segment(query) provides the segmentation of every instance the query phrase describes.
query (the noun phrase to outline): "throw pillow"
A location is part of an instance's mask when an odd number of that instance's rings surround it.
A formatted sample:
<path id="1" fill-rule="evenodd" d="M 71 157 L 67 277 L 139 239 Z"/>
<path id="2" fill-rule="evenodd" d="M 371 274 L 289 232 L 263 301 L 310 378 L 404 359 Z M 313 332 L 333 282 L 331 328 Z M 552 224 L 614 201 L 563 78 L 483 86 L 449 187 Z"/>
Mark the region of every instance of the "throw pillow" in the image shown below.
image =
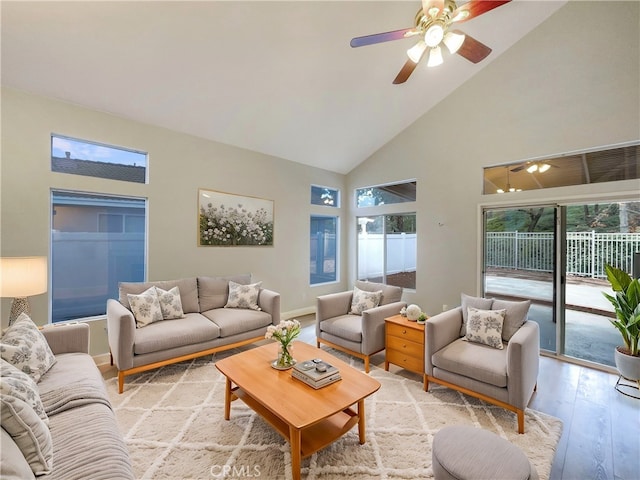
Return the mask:
<path id="1" fill-rule="evenodd" d="M 40 397 L 37 385 L 33 379 L 27 374 L 19 370 L 15 367 L 4 360 L 0 359 L 1 366 L 0 371 L 0 393 L 9 396 L 18 398 L 27 403 L 44 422 L 48 425 L 49 421 Z"/>
<path id="2" fill-rule="evenodd" d="M 162 314 L 164 320 L 183 318 L 184 314 L 182 306 L 179 288 L 176 286 L 167 291 L 156 286 L 155 287 L 161 310 Z"/>
<path id="3" fill-rule="evenodd" d="M 368 292 L 355 287 L 354 286 L 350 314 L 361 315 L 364 311 L 378 306 L 382 297 L 382 291 Z"/>
<path id="4" fill-rule="evenodd" d="M 502 329 L 505 316 L 507 310 L 480 310 L 469 306 L 468 314 L 467 332 L 463 340 L 487 345 L 494 348 L 503 349 L 502 338 Z"/>
<path id="5" fill-rule="evenodd" d="M 45 423 L 28 404 L 19 398 L 3 394 L 0 394 L 1 414 L 0 413 L 2 427 L 13 439 L 25 458 L 35 475 L 50 473 L 53 461 L 53 446 L 52 437 L 49 429 Z"/>
<path id="6" fill-rule="evenodd" d="M 16 367 L 23 372 L 27 374 L 37 383 L 44 374 L 54 365 L 56 361 L 55 357 L 42 333 L 27 314 L 22 313 L 11 326 L 8 327 L 0 341 L 0 357 Z"/>
<path id="7" fill-rule="evenodd" d="M 136 326 L 139 328 L 149 325 L 154 322 L 163 320 L 162 312 L 156 291 L 156 287 L 152 286 L 141 294 L 140 295 L 126 294 L 136 321 Z"/>
<path id="8" fill-rule="evenodd" d="M 502 337 L 504 341 L 508 342 L 511 338 L 526 321 L 531 302 L 530 300 L 522 301 L 518 302 L 514 301 L 506 301 L 495 299 L 492 308 L 495 309 L 506 309 L 506 314 L 503 326 Z"/>
<path id="9" fill-rule="evenodd" d="M 245 285 L 236 283 L 232 281 L 229 281 L 229 293 L 227 302 L 224 308 L 240 308 L 258 310 L 262 309 L 258 306 L 258 299 L 261 286 L 261 282 Z"/>
<path id="10" fill-rule="evenodd" d="M 480 297 L 475 297 L 467 295 L 463 293 L 461 295 L 461 300 L 462 314 L 463 320 L 460 331 L 460 336 L 466 336 L 466 325 L 468 321 L 468 308 L 471 307 L 484 310 L 488 310 L 492 308 L 493 299 L 489 299 Z"/>

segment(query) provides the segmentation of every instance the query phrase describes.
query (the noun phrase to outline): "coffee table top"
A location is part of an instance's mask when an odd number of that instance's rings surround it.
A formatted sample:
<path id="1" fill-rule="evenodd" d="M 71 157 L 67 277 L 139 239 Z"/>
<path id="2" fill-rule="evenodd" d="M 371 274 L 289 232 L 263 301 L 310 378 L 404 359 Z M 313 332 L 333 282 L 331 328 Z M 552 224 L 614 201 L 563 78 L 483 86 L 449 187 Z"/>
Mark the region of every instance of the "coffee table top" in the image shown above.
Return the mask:
<path id="1" fill-rule="evenodd" d="M 278 343 L 274 342 L 264 346 L 251 349 L 215 362 L 216 366 L 228 379 L 274 414 L 289 424 L 297 428 L 303 428 L 318 422 L 347 408 L 377 391 L 380 387 L 380 383 L 366 374 L 357 370 L 325 351 L 300 341 L 293 343 L 294 357 L 299 361 L 319 358 L 337 367 L 340 371 L 342 380 L 316 390 L 291 376 L 291 370 L 280 371 L 271 367 L 271 362 L 277 357 Z"/>

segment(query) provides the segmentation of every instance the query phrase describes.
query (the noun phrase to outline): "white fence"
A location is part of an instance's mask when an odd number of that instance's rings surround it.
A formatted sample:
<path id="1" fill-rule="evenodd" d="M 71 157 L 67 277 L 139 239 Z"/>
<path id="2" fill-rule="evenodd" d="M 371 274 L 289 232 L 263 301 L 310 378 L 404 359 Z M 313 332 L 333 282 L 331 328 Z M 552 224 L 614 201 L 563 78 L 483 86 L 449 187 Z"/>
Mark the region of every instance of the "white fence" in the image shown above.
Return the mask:
<path id="1" fill-rule="evenodd" d="M 567 274 L 595 278 L 604 278 L 604 264 L 612 264 L 628 272 L 632 272 L 634 252 L 640 252 L 640 233 L 598 233 L 590 230 L 589 232 L 568 232 L 566 240 L 567 260 Z M 485 234 L 485 266 L 492 267 L 550 272 L 554 271 L 554 233 L 534 233 L 513 231 L 515 232 L 490 232 Z"/>
<path id="2" fill-rule="evenodd" d="M 386 235 L 387 244 L 386 251 L 386 275 L 399 273 L 416 271 L 416 234 L 399 233 Z M 382 277 L 384 270 L 385 260 L 384 241 L 386 236 L 382 234 L 362 233 L 358 235 L 358 278 L 375 278 Z"/>

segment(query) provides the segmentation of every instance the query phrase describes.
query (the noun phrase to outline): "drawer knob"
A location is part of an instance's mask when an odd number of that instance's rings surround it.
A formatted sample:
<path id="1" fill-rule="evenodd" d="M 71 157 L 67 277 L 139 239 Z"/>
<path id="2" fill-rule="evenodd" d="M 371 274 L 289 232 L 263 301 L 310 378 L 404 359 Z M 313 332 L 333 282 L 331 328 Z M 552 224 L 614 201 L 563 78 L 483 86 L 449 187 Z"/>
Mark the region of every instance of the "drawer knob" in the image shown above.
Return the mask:
<path id="1" fill-rule="evenodd" d="M 407 332 L 405 328 L 402 332 L 404 334 L 408 333 Z"/>

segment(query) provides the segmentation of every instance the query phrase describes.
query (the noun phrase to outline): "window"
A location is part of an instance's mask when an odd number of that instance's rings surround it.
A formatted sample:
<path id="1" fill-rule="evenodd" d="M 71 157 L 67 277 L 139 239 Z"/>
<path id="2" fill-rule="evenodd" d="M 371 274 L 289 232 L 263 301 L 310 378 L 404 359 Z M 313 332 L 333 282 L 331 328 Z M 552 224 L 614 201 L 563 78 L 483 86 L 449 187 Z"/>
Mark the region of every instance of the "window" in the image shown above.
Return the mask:
<path id="1" fill-rule="evenodd" d="M 415 213 L 404 213 L 406 214 L 384 215 L 357 218 L 358 228 L 358 279 L 398 286 L 409 289 L 416 289 L 417 242 Z"/>
<path id="2" fill-rule="evenodd" d="M 51 135 L 51 170 L 55 172 L 96 177 L 140 183 L 146 183 L 147 153 L 115 147 L 57 135 Z"/>
<path id="3" fill-rule="evenodd" d="M 566 186 L 579 185 L 634 179 L 640 178 L 640 144 L 627 146 L 574 153 L 541 159 L 522 161 L 511 164 L 484 168 L 484 194 L 491 194 Z"/>
<path id="4" fill-rule="evenodd" d="M 146 199 L 54 190 L 51 197 L 52 212 L 51 223 L 52 227 L 51 240 L 52 264 L 51 274 L 52 288 L 52 323 L 82 318 L 105 315 L 107 298 L 118 298 L 118 281 L 143 281 L 145 277 L 145 254 L 146 236 L 145 231 Z"/>
<path id="5" fill-rule="evenodd" d="M 417 181 L 409 181 L 407 182 L 371 187 L 367 187 L 356 190 L 356 203 L 358 208 L 367 207 L 371 207 L 386 204 L 395 204 L 416 201 Z"/>
<path id="6" fill-rule="evenodd" d="M 338 250 L 337 245 L 337 241 L 338 237 L 337 233 L 338 217 L 332 216 L 311 216 L 310 227 L 310 284 L 313 285 L 337 281 Z"/>
<path id="7" fill-rule="evenodd" d="M 330 207 L 339 207 L 339 192 L 338 190 L 326 187 L 315 186 L 311 186 L 311 205 L 318 205 Z"/>

